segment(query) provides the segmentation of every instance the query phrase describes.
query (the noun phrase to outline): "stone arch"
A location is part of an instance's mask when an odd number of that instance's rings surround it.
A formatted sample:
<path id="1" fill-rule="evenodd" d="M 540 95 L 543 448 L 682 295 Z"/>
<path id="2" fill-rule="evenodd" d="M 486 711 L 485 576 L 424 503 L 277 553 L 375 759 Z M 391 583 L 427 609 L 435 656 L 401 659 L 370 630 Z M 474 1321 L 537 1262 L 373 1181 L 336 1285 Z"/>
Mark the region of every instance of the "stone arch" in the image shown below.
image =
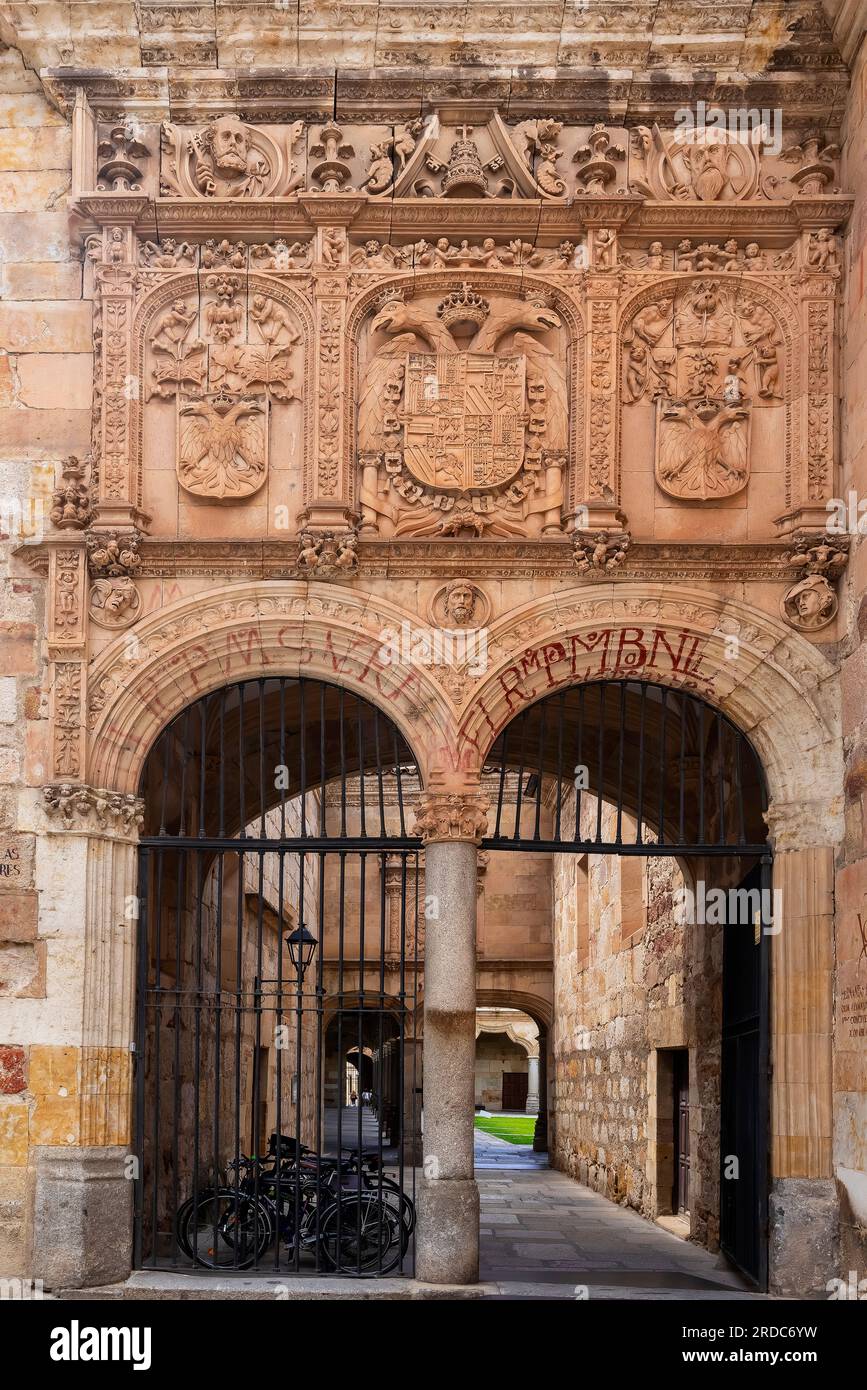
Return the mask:
<path id="1" fill-rule="evenodd" d="M 528 1058 L 539 1058 L 539 1041 L 538 1036 L 534 1042 L 530 1039 L 518 1033 L 512 1023 L 480 1022 L 477 1016 L 475 1026 L 477 1039 L 482 1034 L 503 1034 L 508 1037 L 511 1042 L 524 1050 Z"/>
<path id="2" fill-rule="evenodd" d="M 785 441 L 784 466 L 786 506 L 792 505 L 793 487 L 793 464 L 800 456 L 800 412 L 795 406 L 803 388 L 796 362 L 800 329 L 795 309 L 779 290 L 775 291 L 752 277 L 699 272 L 664 276 L 637 290 L 621 304 L 618 319 L 618 382 L 622 375 L 622 352 L 626 332 L 639 311 L 656 300 L 704 281 L 713 281 L 732 289 L 736 302 L 747 296 L 755 299 L 770 315 L 780 332 L 784 349 L 783 378 L 783 400 L 785 411 Z M 616 413 L 616 453 L 618 469 L 617 490 L 620 495 L 620 459 L 621 407 Z"/>
<path id="3" fill-rule="evenodd" d="M 842 749 L 839 722 L 839 697 L 833 685 L 833 669 L 823 654 L 776 619 L 740 601 L 696 589 L 685 589 L 668 598 L 653 584 L 625 582 L 559 592 L 515 610 L 490 628 L 488 672 L 466 701 L 459 719 L 458 750 L 461 765 L 479 772 L 498 733 L 523 708 L 564 685 L 629 676 L 692 691 L 723 711 L 753 744 L 763 764 L 771 800 L 767 821 L 776 847 L 835 843 L 842 831 Z"/>
<path id="4" fill-rule="evenodd" d="M 148 334 L 157 315 L 176 299 L 191 294 L 200 297 L 202 272 L 191 271 L 161 280 L 141 301 L 137 308 L 131 331 L 131 374 L 142 385 L 130 404 L 130 451 L 135 470 L 136 504 L 141 508 L 143 497 L 143 459 L 146 380 L 146 361 Z M 295 315 L 302 330 L 304 359 L 302 395 L 305 497 L 311 494 L 314 415 L 314 360 L 315 322 L 310 304 L 292 284 L 260 273 L 227 270 L 213 274 L 233 275 L 243 281 L 247 294 L 262 293 L 277 301 Z"/>
<path id="5" fill-rule="evenodd" d="M 519 1009 L 527 1014 L 540 1027 L 549 1028 L 553 1022 L 553 1006 L 551 1001 L 540 996 L 523 990 L 501 989 L 478 987 L 476 993 L 476 1007 L 494 1007 Z"/>
<path id="6" fill-rule="evenodd" d="M 143 620 L 132 633 L 119 637 L 97 658 L 90 676 L 88 775 L 93 785 L 135 794 L 144 758 L 160 730 L 188 703 L 223 685 L 260 676 L 303 675 L 346 687 L 375 704 L 395 723 L 416 755 L 423 783 L 427 782 L 427 769 L 447 764 L 455 741 L 453 715 L 444 695 L 424 667 L 397 667 L 382 659 L 383 631 L 412 620 L 412 615 L 364 592 L 315 583 L 288 580 L 237 583 L 180 599 Z"/>
<path id="7" fill-rule="evenodd" d="M 358 337 L 365 319 L 390 288 L 399 293 L 411 289 L 412 293 L 447 292 L 460 288 L 462 282 L 471 279 L 474 286 L 483 292 L 499 291 L 516 296 L 531 293 L 543 294 L 562 319 L 567 332 L 569 349 L 568 378 L 570 405 L 569 432 L 569 458 L 566 472 L 564 505 L 568 508 L 583 450 L 584 428 L 584 393 L 583 389 L 585 326 L 579 305 L 565 288 L 545 279 L 543 275 L 525 270 L 459 270 L 443 268 L 424 272 L 410 270 L 378 278 L 352 302 L 347 318 L 347 338 L 351 348 L 346 355 L 348 379 L 345 383 L 345 422 L 344 435 L 350 455 L 347 465 L 351 501 L 356 502 L 358 490 L 354 413 L 359 387 L 358 354 Z"/>

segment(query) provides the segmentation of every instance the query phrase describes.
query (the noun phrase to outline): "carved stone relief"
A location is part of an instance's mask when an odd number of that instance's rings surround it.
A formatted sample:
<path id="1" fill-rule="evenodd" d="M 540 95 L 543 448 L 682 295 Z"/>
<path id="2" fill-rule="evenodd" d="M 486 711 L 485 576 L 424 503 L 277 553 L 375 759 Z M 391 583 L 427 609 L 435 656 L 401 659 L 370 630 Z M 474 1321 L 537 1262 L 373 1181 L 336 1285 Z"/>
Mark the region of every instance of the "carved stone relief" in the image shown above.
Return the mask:
<path id="1" fill-rule="evenodd" d="M 569 417 L 561 319 L 544 294 L 495 293 L 490 299 L 467 280 L 448 292 L 412 295 L 399 288 L 388 290 L 370 320 L 358 400 L 358 442 L 364 527 L 396 535 L 525 535 L 562 506 L 562 476 L 567 456 Z"/>
<path id="2" fill-rule="evenodd" d="M 302 335 L 292 314 L 278 296 L 248 286 L 246 276 L 236 272 L 214 272 L 202 278 L 202 294 L 181 296 L 155 317 L 149 336 L 148 396 L 176 400 L 176 472 L 181 486 L 192 494 L 217 500 L 246 498 L 259 490 L 267 477 L 269 449 L 269 414 L 272 401 L 286 402 L 300 395 L 294 351 Z"/>
<path id="3" fill-rule="evenodd" d="M 246 198 L 287 195 L 303 182 L 290 152 L 303 130 L 303 122 L 270 130 L 244 122 L 237 115 L 225 114 L 191 131 L 170 122 L 164 123 L 161 134 L 161 168 L 160 191 L 163 197 Z"/>
<path id="4" fill-rule="evenodd" d="M 624 400 L 633 404 L 647 398 L 656 402 L 655 472 L 658 485 L 673 498 L 695 501 L 731 496 L 745 488 L 749 479 L 751 414 L 755 407 L 778 404 L 782 395 L 782 337 L 772 313 L 741 286 L 732 290 L 719 280 L 695 280 L 642 307 L 633 316 L 624 337 Z"/>

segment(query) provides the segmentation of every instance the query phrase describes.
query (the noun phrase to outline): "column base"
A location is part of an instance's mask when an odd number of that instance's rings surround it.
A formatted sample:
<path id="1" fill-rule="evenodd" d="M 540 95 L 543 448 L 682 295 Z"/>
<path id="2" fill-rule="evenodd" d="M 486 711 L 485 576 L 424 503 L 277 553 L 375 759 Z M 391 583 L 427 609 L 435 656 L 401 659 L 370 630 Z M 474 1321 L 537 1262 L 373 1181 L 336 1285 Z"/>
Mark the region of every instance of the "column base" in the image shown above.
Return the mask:
<path id="1" fill-rule="evenodd" d="M 479 1276 L 479 1193 L 475 1180 L 422 1180 L 420 1185 L 416 1245 L 416 1277 L 421 1281 L 434 1284 L 475 1284 Z"/>
<path id="2" fill-rule="evenodd" d="M 35 1189 L 34 1236 L 31 1257 L 31 1277 L 42 1279 L 48 1287 L 78 1287 L 115 1283 L 129 1276 L 132 1259 L 132 1213 L 133 1183 L 124 1173 L 124 1162 L 130 1157 L 127 1147 L 64 1149 L 42 1146 L 35 1148 Z"/>
<path id="3" fill-rule="evenodd" d="M 803 1298 L 828 1298 L 828 1282 L 842 1274 L 837 1265 L 839 1210 L 835 1182 L 831 1179 L 788 1178 L 775 1180 L 770 1197 L 769 1219 L 770 1233 L 769 1260 L 769 1288 L 772 1293 Z"/>

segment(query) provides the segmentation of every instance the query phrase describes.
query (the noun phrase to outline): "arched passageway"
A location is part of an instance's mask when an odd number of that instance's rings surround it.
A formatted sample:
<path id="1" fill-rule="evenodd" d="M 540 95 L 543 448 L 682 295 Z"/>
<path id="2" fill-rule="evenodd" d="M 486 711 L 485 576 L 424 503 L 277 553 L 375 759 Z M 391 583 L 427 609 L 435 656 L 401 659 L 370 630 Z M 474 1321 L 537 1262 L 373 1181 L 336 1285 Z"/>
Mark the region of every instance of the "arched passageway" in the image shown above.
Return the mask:
<path id="1" fill-rule="evenodd" d="M 411 1222 L 395 1219 L 375 1174 L 388 1159 L 394 1188 L 412 1191 L 419 1132 L 419 1060 L 415 1030 L 419 985 L 419 843 L 407 830 L 420 785 L 416 759 L 398 730 L 375 706 L 339 686 L 278 676 L 222 687 L 182 710 L 157 738 L 141 773 L 146 818 L 141 842 L 136 1131 L 141 1167 L 136 1196 L 136 1263 L 144 1267 L 251 1269 L 370 1273 L 412 1269 Z M 379 1093 L 374 1122 L 362 1129 L 345 1122 L 345 1080 L 350 1061 L 360 1084 Z M 354 1205 L 336 1164 L 354 1167 Z"/>
<path id="2" fill-rule="evenodd" d="M 748 740 L 723 713 L 693 693 L 624 679 L 565 688 L 524 708 L 499 734 L 485 760 L 481 782 L 492 802 L 482 849 L 490 856 L 530 851 L 550 855 L 553 992 L 552 1044 L 548 1061 L 548 1138 L 552 1164 L 649 1216 L 679 1216 L 683 1233 L 724 1252 L 760 1286 L 767 1279 L 769 964 L 771 857 L 764 820 L 767 798 L 762 767 Z"/>

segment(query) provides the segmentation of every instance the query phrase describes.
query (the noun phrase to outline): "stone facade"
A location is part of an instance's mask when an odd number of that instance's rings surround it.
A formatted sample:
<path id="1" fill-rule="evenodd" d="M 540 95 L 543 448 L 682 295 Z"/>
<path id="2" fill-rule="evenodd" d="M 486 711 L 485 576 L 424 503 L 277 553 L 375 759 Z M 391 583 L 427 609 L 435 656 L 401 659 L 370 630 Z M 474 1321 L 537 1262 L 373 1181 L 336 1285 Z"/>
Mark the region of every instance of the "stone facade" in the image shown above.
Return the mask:
<path id="1" fill-rule="evenodd" d="M 4 558 L 0 711 L 0 1235 L 3 1265 L 72 1282 L 122 1277 L 132 1252 L 121 1234 L 97 1261 L 83 1227 L 52 1251 L 50 1212 L 98 1181 L 108 1227 L 126 1230 L 129 1189 L 118 1174 L 130 1145 L 137 836 L 144 816 L 138 777 L 159 730 L 197 696 L 244 677 L 303 673 L 365 695 L 391 717 L 419 760 L 426 883 L 451 914 L 425 948 L 425 1133 L 437 1147 L 439 1177 L 426 1184 L 420 1266 L 431 1278 L 474 1277 L 471 1137 L 453 1096 L 471 1113 L 475 1004 L 522 1008 L 536 1022 L 555 1084 L 549 1097 L 555 1160 L 650 1215 L 660 1210 L 661 1132 L 652 1059 L 669 1048 L 690 1049 L 697 1180 L 693 1235 L 716 1241 L 714 1019 L 719 942 L 678 940 L 665 906 L 676 870 L 531 854 L 479 858 L 489 798 L 485 762 L 505 724 L 548 692 L 588 681 L 634 676 L 702 695 L 750 737 L 767 774 L 769 835 L 789 917 L 772 946 L 771 1090 L 772 1286 L 810 1292 L 864 1259 L 865 1175 L 863 549 L 857 529 L 828 535 L 829 503 L 863 491 L 865 61 L 853 5 L 793 6 L 633 6 L 614 35 L 599 6 L 527 7 L 359 5 L 350 25 L 335 6 L 218 7 L 0 5 L 0 485 Z M 679 139 L 679 112 L 709 95 L 694 77 L 710 63 L 717 106 L 782 113 L 781 141 Z M 481 628 L 485 659 L 391 660 L 382 654 L 396 633 Z M 796 1239 L 804 1210 L 820 1234 L 806 1254 Z M 587 919 L 569 914 L 584 874 Z"/>

